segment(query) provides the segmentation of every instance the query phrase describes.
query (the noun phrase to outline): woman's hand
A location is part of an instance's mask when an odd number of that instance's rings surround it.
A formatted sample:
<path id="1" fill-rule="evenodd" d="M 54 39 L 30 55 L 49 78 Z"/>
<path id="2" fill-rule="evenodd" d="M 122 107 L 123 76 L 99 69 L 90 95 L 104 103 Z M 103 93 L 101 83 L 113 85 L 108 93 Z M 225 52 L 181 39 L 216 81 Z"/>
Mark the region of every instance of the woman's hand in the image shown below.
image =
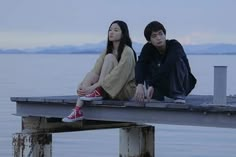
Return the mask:
<path id="1" fill-rule="evenodd" d="M 78 85 L 77 90 L 77 95 L 82 96 L 84 95 L 81 95 L 81 91 L 86 87 L 84 87 L 82 82 Z"/>
<path id="2" fill-rule="evenodd" d="M 77 91 L 78 95 L 80 96 L 84 96 L 93 92 L 96 88 L 100 87 L 100 83 L 98 82 L 96 83 L 91 86 L 86 86 L 80 85 L 78 90 Z"/>
<path id="3" fill-rule="evenodd" d="M 93 92 L 96 88 L 97 87 L 91 86 L 87 87 L 83 87 L 78 90 L 78 92 L 77 92 L 79 96 L 84 96 Z"/>

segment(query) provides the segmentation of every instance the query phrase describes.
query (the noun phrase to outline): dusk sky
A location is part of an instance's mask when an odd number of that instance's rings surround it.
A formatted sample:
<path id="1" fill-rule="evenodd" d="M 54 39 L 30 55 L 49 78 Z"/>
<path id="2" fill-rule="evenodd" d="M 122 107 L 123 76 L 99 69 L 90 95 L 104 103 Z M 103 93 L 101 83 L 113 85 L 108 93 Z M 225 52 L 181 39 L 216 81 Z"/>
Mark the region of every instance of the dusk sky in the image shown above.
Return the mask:
<path id="1" fill-rule="evenodd" d="M 143 35 L 143 31 L 146 25 L 153 20 L 157 20 L 164 24 L 167 30 L 167 38 L 174 38 L 178 40 L 183 44 L 225 43 L 229 43 L 236 44 L 236 0 L 0 0 L 0 48 L 28 48 L 50 46 L 75 45 L 80 45 L 86 43 L 94 43 L 106 40 L 108 28 L 111 22 L 118 19 L 123 20 L 128 24 L 132 40 L 137 42 L 144 43 L 146 42 Z"/>

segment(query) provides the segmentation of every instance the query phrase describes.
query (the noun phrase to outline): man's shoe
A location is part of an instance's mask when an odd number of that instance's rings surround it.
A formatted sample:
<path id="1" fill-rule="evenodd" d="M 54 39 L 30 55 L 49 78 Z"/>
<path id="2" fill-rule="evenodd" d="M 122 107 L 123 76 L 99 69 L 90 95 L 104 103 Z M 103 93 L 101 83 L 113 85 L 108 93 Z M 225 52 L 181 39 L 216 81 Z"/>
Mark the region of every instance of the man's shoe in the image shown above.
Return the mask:
<path id="1" fill-rule="evenodd" d="M 98 88 L 96 88 L 93 92 L 82 97 L 80 97 L 80 100 L 86 101 L 101 100 L 103 99 L 102 94 L 102 88 L 100 87 Z"/>
<path id="2" fill-rule="evenodd" d="M 157 91 L 154 91 L 152 99 L 154 99 L 160 101 L 164 101 L 165 99 L 164 95 L 159 92 L 159 91 L 155 89 Z"/>
<path id="3" fill-rule="evenodd" d="M 176 99 L 175 98 L 174 103 L 182 104 L 185 104 L 186 103 L 185 99 Z"/>
<path id="4" fill-rule="evenodd" d="M 164 101 L 165 100 L 164 96 L 161 96 L 161 95 L 155 98 L 155 99 L 159 101 Z"/>
<path id="5" fill-rule="evenodd" d="M 84 119 L 83 118 L 83 114 L 80 107 L 76 106 L 73 110 L 71 114 L 68 116 L 62 119 L 63 122 L 74 122 L 80 120 Z"/>

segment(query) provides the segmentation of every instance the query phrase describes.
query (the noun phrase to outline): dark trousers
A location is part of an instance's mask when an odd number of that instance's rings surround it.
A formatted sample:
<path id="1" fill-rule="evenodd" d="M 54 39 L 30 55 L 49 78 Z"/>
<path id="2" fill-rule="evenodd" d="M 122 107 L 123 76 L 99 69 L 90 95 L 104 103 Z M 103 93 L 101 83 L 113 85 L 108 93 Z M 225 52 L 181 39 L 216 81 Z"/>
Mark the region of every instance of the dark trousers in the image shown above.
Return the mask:
<path id="1" fill-rule="evenodd" d="M 185 99 L 185 98 L 195 86 L 196 80 L 193 75 L 190 72 L 185 64 L 183 60 L 179 60 L 175 65 L 167 76 L 156 83 L 154 91 L 153 98 L 159 100 L 164 100 L 164 96 L 175 99 Z M 194 80 L 195 79 L 195 82 L 193 82 Z"/>

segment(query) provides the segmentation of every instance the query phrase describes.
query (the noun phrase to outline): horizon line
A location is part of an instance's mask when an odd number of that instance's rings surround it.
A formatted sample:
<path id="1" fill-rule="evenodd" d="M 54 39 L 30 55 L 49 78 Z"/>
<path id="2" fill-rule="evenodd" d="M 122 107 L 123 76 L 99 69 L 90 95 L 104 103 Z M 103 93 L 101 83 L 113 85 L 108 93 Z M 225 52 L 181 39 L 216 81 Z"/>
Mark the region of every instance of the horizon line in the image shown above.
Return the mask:
<path id="1" fill-rule="evenodd" d="M 93 45 L 100 44 L 107 41 L 104 40 L 103 41 L 95 42 L 91 42 L 80 44 L 62 44 L 64 45 L 57 44 L 59 45 L 54 44 L 50 45 L 46 45 L 30 47 L 19 48 L 19 47 L 8 48 L 4 48 L 0 47 L 1 50 L 26 50 L 37 49 L 53 47 L 64 47 L 69 46 L 67 47 L 71 46 L 78 47 L 88 45 Z M 183 46 L 190 46 L 207 45 L 215 45 L 219 44 L 232 45 L 236 45 L 236 43 L 217 42 L 211 43 L 210 42 L 208 43 L 182 43 L 179 41 Z M 143 45 L 147 42 L 143 43 L 135 41 L 132 41 L 133 45 L 134 43 Z"/>

